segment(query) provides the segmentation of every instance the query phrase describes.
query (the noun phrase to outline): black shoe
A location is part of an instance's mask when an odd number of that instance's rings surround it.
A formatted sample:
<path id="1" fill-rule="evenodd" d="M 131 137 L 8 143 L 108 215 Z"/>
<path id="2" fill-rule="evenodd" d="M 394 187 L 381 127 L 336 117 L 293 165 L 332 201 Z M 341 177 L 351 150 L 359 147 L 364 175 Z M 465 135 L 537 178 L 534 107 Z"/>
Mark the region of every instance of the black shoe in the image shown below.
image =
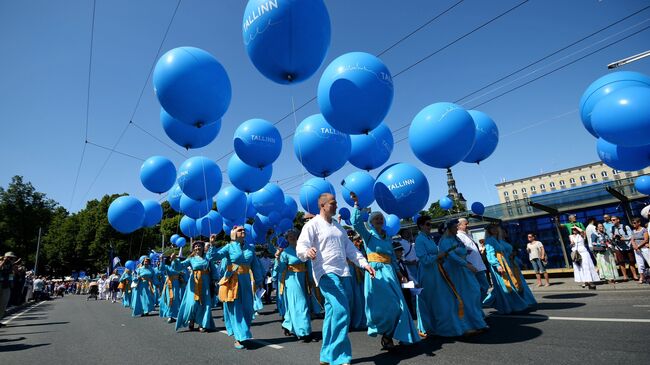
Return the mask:
<path id="1" fill-rule="evenodd" d="M 292 336 L 292 334 L 288 329 L 284 328 L 283 327 L 284 335 L 288 337 Z"/>

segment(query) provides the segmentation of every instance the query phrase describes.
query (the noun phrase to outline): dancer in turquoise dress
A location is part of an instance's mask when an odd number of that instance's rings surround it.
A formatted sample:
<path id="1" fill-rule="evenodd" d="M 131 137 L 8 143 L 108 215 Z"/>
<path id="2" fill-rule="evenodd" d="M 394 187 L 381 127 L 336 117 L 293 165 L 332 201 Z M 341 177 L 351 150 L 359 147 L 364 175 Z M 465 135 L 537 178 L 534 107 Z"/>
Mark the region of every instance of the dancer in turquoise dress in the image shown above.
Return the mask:
<path id="1" fill-rule="evenodd" d="M 448 274 L 450 280 L 457 292 L 462 303 L 463 316 L 460 320 L 461 329 L 464 335 L 470 335 L 478 333 L 488 329 L 488 327 L 484 320 L 484 315 L 482 310 L 480 286 L 474 274 L 477 269 L 466 260 L 467 252 L 466 246 L 461 242 L 457 236 L 457 228 L 458 220 L 453 219 L 446 221 L 443 227 L 443 234 L 439 243 L 439 250 L 449 254 L 443 265 L 444 269 Z"/>
<path id="2" fill-rule="evenodd" d="M 400 283 L 408 281 L 398 270 L 391 237 L 387 236 L 384 228 L 384 216 L 379 212 L 373 212 L 369 219 L 371 229 L 367 228 L 361 216 L 361 211 L 357 205 L 357 198 L 355 194 L 350 193 L 355 205 L 351 219 L 353 227 L 362 238 L 365 246 L 369 264 L 375 270 L 375 278 L 371 279 L 369 274 L 365 274 L 364 291 L 366 302 L 366 315 L 369 335 L 374 337 L 378 334 L 382 335 L 381 343 L 383 349 L 390 349 L 394 348 L 393 339 L 397 339 L 402 344 L 412 344 L 420 340 L 417 330 L 403 296 Z"/>
<path id="3" fill-rule="evenodd" d="M 350 316 L 350 328 L 356 330 L 363 330 L 367 329 L 367 322 L 365 312 L 365 304 L 364 285 L 365 271 L 357 266 L 351 261 L 347 260 L 348 265 L 350 272 L 350 282 L 352 289 L 352 296 L 349 297 L 351 311 Z M 362 238 L 357 234 L 350 239 L 361 253 L 365 252 Z"/>
<path id="4" fill-rule="evenodd" d="M 162 259 L 159 267 L 160 273 L 164 274 L 164 283 L 160 297 L 159 306 L 160 316 L 167 319 L 168 324 L 175 321 L 178 315 L 180 304 L 183 298 L 182 293 L 183 281 L 181 272 L 172 268 L 170 259 Z"/>
<path id="5" fill-rule="evenodd" d="M 132 275 L 131 270 L 125 269 L 123 273 L 119 279 L 120 284 L 122 287 L 122 301 L 123 307 L 131 307 L 132 290 L 131 286 L 132 280 Z"/>
<path id="6" fill-rule="evenodd" d="M 133 308 L 132 313 L 132 317 L 141 316 L 145 316 L 154 310 L 155 303 L 154 298 L 154 292 L 155 290 L 153 282 L 154 278 L 154 270 L 151 266 L 151 260 L 147 257 L 143 259 L 142 264 L 137 270 L 137 285 L 134 289 L 133 297 L 134 303 L 131 304 Z"/>
<path id="7" fill-rule="evenodd" d="M 245 243 L 246 232 L 243 226 L 235 226 L 230 233 L 232 242 L 221 248 L 217 248 L 213 243 L 206 256 L 210 261 L 219 260 L 226 260 L 226 269 L 220 282 L 219 296 L 223 304 L 224 320 L 228 335 L 235 338 L 234 346 L 238 349 L 244 349 L 242 342 L 252 338 L 250 327 L 254 315 L 253 300 L 256 288 L 262 288 L 264 283 L 264 276 L 262 267 L 254 252 L 254 247 Z M 252 286 L 255 281 L 255 287 Z"/>
<path id="8" fill-rule="evenodd" d="M 192 253 L 187 259 L 180 261 L 175 254 L 171 255 L 173 271 L 182 271 L 189 267 L 191 271 L 179 310 L 175 328 L 178 330 L 184 327 L 189 327 L 190 332 L 194 330 L 194 325 L 198 324 L 200 332 L 206 332 L 214 329 L 215 325 L 213 320 L 211 311 L 212 305 L 212 298 L 210 294 L 210 287 L 212 284 L 210 273 L 210 262 L 204 256 L 204 242 L 200 241 L 195 241 L 192 246 Z"/>

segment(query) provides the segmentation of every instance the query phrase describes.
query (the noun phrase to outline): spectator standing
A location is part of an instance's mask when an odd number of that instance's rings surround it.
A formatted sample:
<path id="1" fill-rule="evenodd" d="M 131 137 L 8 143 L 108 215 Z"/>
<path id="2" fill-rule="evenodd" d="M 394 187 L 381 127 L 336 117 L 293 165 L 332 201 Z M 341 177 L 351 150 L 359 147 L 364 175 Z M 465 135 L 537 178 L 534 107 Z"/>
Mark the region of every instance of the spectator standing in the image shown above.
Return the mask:
<path id="1" fill-rule="evenodd" d="M 596 260 L 598 271 L 600 278 L 608 281 L 608 283 L 613 284 L 619 277 L 616 265 L 613 248 L 609 237 L 605 231 L 604 224 L 598 223 L 596 232 L 592 234 L 593 251 L 596 257 Z"/>
<path id="2" fill-rule="evenodd" d="M 610 241 L 612 237 L 611 232 L 612 234 L 612 228 L 614 224 L 612 223 L 610 215 L 606 214 L 604 215 L 603 216 L 603 224 L 605 233 L 610 239 Z"/>
<path id="3" fill-rule="evenodd" d="M 592 250 L 593 245 L 592 240 L 592 236 L 596 231 L 596 226 L 597 222 L 595 218 L 590 216 L 587 220 L 588 224 L 585 230 L 586 237 L 589 249 Z"/>
<path id="4" fill-rule="evenodd" d="M 582 287 L 588 286 L 591 289 L 596 289 L 596 286 L 592 283 L 600 280 L 593 263 L 588 248 L 584 239 L 584 231 L 575 225 L 572 229 L 572 233 L 570 237 L 572 255 L 574 272 L 574 280 L 579 283 L 583 283 Z"/>
<path id="5" fill-rule="evenodd" d="M 638 284 L 643 284 L 646 280 L 646 270 L 649 270 L 648 264 L 650 261 L 650 249 L 648 248 L 649 238 L 647 229 L 642 226 L 640 218 L 636 218 L 632 219 L 633 229 L 632 237 L 630 242 L 633 249 L 634 249 L 635 259 L 639 274 Z"/>
<path id="6" fill-rule="evenodd" d="M 39 276 L 34 280 L 33 285 L 33 295 L 34 301 L 38 302 L 39 301 L 43 299 L 44 295 L 45 286 L 45 282 L 42 276 Z"/>
<path id="7" fill-rule="evenodd" d="M 409 277 L 416 282 L 418 282 L 417 274 L 418 270 L 418 259 L 415 250 L 415 245 L 412 232 L 408 229 L 402 229 L 400 233 L 400 238 L 399 242 L 403 249 L 403 262 L 409 274 Z"/>
<path id="8" fill-rule="evenodd" d="M 118 274 L 117 268 L 109 277 L 108 279 L 109 283 L 109 290 L 111 302 L 114 303 L 117 301 L 117 296 L 120 276 Z"/>
<path id="9" fill-rule="evenodd" d="M 6 252 L 2 258 L 0 258 L 0 319 L 4 316 L 6 308 L 10 299 L 12 284 L 13 286 L 14 273 L 20 260 L 15 255 L 13 252 Z M 5 326 L 0 323 L 0 327 Z"/>
<path id="10" fill-rule="evenodd" d="M 539 241 L 536 240 L 536 235 L 530 231 L 527 236 L 528 242 L 527 247 L 527 251 L 529 256 L 529 260 L 535 272 L 536 277 L 537 281 L 537 287 L 542 286 L 541 276 L 543 273 L 546 282 L 544 286 L 550 286 L 548 273 L 546 270 L 546 265 L 547 259 L 545 250 L 543 244 Z"/>
<path id="11" fill-rule="evenodd" d="M 637 273 L 634 268 L 636 261 L 634 253 L 630 244 L 630 241 L 632 237 L 632 231 L 630 227 L 621 223 L 619 217 L 612 216 L 611 221 L 613 225 L 610 230 L 611 234 L 612 243 L 615 249 L 616 260 L 623 276 L 623 281 L 628 281 L 629 279 L 627 274 L 626 263 L 629 264 L 630 270 L 635 281 L 639 279 Z"/>
<path id="12" fill-rule="evenodd" d="M 580 228 L 581 232 L 585 232 L 585 228 L 584 225 L 580 222 L 578 222 L 576 216 L 572 214 L 568 216 L 568 223 L 565 223 L 564 225 L 570 236 L 572 233 L 572 229 L 575 225 L 576 226 Z"/>
<path id="13" fill-rule="evenodd" d="M 24 287 L 23 291 L 25 300 L 26 301 L 28 302 L 32 300 L 33 292 L 33 285 L 34 275 L 33 271 L 28 271 L 26 274 Z"/>

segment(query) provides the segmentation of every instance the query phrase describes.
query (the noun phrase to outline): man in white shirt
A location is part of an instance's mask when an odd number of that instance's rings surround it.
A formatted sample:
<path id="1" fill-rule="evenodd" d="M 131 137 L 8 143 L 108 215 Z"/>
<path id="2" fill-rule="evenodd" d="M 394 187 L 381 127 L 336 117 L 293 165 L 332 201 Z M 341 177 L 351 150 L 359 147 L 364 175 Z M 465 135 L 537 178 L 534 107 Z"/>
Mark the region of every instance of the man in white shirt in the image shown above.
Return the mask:
<path id="1" fill-rule="evenodd" d="M 469 233 L 467 232 L 468 220 L 464 218 L 459 218 L 457 236 L 463 243 L 466 247 L 468 253 L 466 258 L 468 262 L 476 268 L 475 275 L 480 285 L 481 297 L 481 302 L 486 298 L 489 287 L 486 275 L 486 267 L 483 261 L 479 250 L 479 246 L 473 239 Z"/>
<path id="2" fill-rule="evenodd" d="M 375 273 L 363 256 L 349 239 L 344 229 L 332 217 L 337 213 L 337 203 L 334 195 L 325 192 L 319 198 L 320 213 L 305 224 L 298 239 L 296 250 L 298 257 L 303 261 L 312 260 L 312 271 L 314 279 L 325 299 L 325 317 L 323 323 L 323 336 L 320 357 L 321 364 L 325 363 L 338 364 L 349 364 L 352 358 L 351 351 L 351 346 L 348 336 L 350 305 L 349 301 L 352 297 L 349 268 L 346 259 L 369 272 L 372 278 Z"/>
<path id="3" fill-rule="evenodd" d="M 588 224 L 585 230 L 586 237 L 589 248 L 591 250 L 593 249 L 592 234 L 596 234 L 596 219 L 593 217 L 589 217 L 587 220 Z"/>
<path id="4" fill-rule="evenodd" d="M 409 275 L 409 277 L 417 283 L 418 281 L 417 275 L 417 271 L 418 261 L 415 248 L 413 236 L 410 230 L 406 229 L 402 229 L 400 233 L 400 238 L 399 242 L 403 249 L 403 261 L 405 265 Z"/>

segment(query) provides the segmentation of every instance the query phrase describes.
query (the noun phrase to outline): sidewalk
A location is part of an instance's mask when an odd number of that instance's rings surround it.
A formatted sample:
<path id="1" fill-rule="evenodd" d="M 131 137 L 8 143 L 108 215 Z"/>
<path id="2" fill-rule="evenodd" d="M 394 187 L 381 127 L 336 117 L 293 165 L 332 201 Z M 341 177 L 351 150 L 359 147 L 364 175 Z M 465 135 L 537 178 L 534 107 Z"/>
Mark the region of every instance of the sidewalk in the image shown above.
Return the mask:
<path id="1" fill-rule="evenodd" d="M 582 291 L 593 291 L 589 289 L 581 287 L 581 283 L 576 283 L 572 277 L 566 277 L 556 278 L 550 277 L 550 287 L 536 287 L 536 279 L 528 279 L 526 280 L 533 293 L 553 292 Z M 631 280 L 627 282 L 620 281 L 614 284 L 608 284 L 605 282 L 596 283 L 597 288 L 596 291 L 636 290 L 642 291 L 643 290 L 650 292 L 650 285 L 646 284 L 638 284 L 637 281 Z"/>

